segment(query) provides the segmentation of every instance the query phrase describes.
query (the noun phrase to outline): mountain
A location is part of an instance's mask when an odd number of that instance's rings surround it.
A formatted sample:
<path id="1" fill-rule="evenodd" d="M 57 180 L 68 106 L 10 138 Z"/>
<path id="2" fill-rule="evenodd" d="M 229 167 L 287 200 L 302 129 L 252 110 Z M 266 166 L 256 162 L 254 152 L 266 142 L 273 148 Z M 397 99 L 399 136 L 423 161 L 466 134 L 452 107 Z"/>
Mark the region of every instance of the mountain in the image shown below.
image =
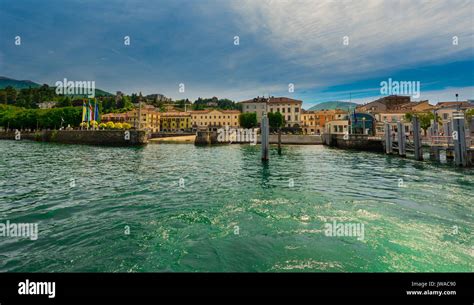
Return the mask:
<path id="1" fill-rule="evenodd" d="M 14 89 L 21 90 L 19 89 L 36 88 L 41 87 L 41 85 L 37 83 L 33 82 L 29 80 L 19 80 L 13 79 L 6 77 L 0 76 L 0 89 L 3 89 L 11 85 Z M 112 96 L 112 94 L 97 88 L 95 90 L 95 95 L 96 97 L 103 96 Z M 54 89 L 54 86 L 50 87 Z M 74 95 L 77 96 L 81 96 L 79 95 Z"/>
<path id="2" fill-rule="evenodd" d="M 326 101 L 328 102 L 323 102 L 315 105 L 308 109 L 308 110 L 312 111 L 317 110 L 332 110 L 336 109 L 349 110 L 347 109 L 353 110 L 358 104 L 352 102 L 336 101 Z"/>
<path id="3" fill-rule="evenodd" d="M 9 86 L 11 86 L 16 89 L 21 89 L 30 88 L 28 87 L 34 88 L 41 87 L 41 85 L 36 83 L 29 80 L 17 80 L 5 77 L 0 76 L 0 89 L 3 89 Z"/>

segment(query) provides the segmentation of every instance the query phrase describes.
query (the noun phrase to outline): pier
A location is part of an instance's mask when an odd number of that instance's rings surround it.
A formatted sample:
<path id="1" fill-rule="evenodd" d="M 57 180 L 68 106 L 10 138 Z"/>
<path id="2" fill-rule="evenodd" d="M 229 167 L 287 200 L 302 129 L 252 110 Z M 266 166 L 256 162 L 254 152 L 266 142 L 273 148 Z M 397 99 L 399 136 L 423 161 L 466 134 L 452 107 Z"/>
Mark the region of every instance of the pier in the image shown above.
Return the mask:
<path id="1" fill-rule="evenodd" d="M 473 140 L 470 135 L 469 128 L 466 128 L 465 119 L 462 113 L 457 113 L 452 120 L 441 126 L 438 122 L 432 122 L 431 127 L 427 131 L 427 135 L 423 136 L 419 120 L 415 115 L 411 123 L 413 132 L 406 135 L 404 126 L 402 122 L 397 122 L 397 129 L 393 133 L 389 123 L 385 122 L 383 137 L 377 137 L 364 134 L 323 134 L 323 143 L 328 146 L 344 149 L 349 149 L 365 151 L 382 152 L 388 155 L 397 155 L 406 159 L 408 152 L 416 161 L 423 161 L 425 154 L 429 153 L 429 160 L 439 162 L 443 161 L 441 157 L 443 154 L 447 160 L 453 160 L 456 166 L 465 167 L 472 167 L 474 164 L 474 145 Z"/>
<path id="2" fill-rule="evenodd" d="M 456 166 L 466 167 L 470 167 L 474 165 L 474 146 L 469 132 L 466 132 L 465 119 L 461 112 L 453 116 L 453 120 L 442 126 L 437 122 L 432 122 L 425 138 L 422 137 L 419 121 L 417 117 L 413 117 L 412 125 L 413 131 L 412 135 L 406 135 L 401 121 L 397 123 L 397 131 L 391 136 L 388 123 L 385 124 L 385 136 L 383 140 L 385 154 L 396 154 L 402 157 L 406 157 L 407 152 L 412 153 L 415 160 L 422 161 L 424 153 L 428 152 L 430 161 L 441 162 L 441 155 L 444 154 L 447 160 L 453 159 Z M 445 131 L 440 135 L 441 126 Z"/>

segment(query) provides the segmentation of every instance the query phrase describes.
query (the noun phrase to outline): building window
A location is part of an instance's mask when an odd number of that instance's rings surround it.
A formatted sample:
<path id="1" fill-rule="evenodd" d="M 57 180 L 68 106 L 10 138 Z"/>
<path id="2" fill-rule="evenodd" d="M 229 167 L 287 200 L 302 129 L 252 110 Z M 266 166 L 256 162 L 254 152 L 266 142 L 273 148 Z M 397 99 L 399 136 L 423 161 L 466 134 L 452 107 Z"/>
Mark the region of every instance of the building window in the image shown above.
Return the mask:
<path id="1" fill-rule="evenodd" d="M 299 112 L 299 108 L 297 107 L 295 107 L 295 112 Z"/>
<path id="2" fill-rule="evenodd" d="M 288 113 L 291 113 L 291 109 L 292 108 L 288 107 Z"/>
<path id="3" fill-rule="evenodd" d="M 288 121 L 291 121 L 291 117 L 292 116 L 288 115 Z"/>
<path id="4" fill-rule="evenodd" d="M 282 108 L 282 113 L 285 113 L 285 108 Z"/>

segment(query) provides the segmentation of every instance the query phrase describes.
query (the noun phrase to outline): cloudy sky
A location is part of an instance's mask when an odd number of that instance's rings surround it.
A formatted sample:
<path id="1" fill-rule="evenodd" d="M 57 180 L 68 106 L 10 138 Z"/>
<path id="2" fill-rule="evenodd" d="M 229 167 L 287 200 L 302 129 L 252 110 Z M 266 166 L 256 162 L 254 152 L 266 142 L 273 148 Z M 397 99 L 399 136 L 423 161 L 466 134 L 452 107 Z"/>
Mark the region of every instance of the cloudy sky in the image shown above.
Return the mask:
<path id="1" fill-rule="evenodd" d="M 454 94 L 459 93 L 461 99 L 474 99 L 474 1 L 447 0 L 443 1 L 396 0 L 270 1 L 211 0 L 161 1 L 104 0 L 100 1 L 70 1 L 0 0 L 0 75 L 54 85 L 57 80 L 94 80 L 97 87 L 110 92 L 121 90 L 125 92 L 162 93 L 173 98 L 226 97 L 237 101 L 264 95 L 286 96 L 303 100 L 305 108 L 319 102 L 331 100 L 352 100 L 358 102 L 367 102 L 380 95 L 380 82 L 389 78 L 400 81 L 421 81 L 421 99 L 430 99 L 432 103 L 455 99 Z M 21 45 L 15 45 L 15 36 L 21 36 Z M 130 45 L 125 44 L 124 36 L 130 36 Z M 181 82 L 186 92 L 178 92 Z M 289 92 L 289 84 L 294 84 L 294 92 Z"/>

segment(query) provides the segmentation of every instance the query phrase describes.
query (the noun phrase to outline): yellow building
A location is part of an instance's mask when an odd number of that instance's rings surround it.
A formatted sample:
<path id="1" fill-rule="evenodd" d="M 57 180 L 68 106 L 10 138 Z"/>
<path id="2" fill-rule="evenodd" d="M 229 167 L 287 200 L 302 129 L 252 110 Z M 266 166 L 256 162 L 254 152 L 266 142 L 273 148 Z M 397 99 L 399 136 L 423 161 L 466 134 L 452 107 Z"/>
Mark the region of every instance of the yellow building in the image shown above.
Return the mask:
<path id="1" fill-rule="evenodd" d="M 220 110 L 211 109 L 207 110 L 191 111 L 192 121 L 192 125 L 193 129 L 201 129 L 205 128 L 210 129 L 216 129 L 221 127 L 226 126 L 237 128 L 239 127 L 239 119 L 240 111 L 236 110 Z"/>
<path id="2" fill-rule="evenodd" d="M 301 127 L 304 134 L 313 134 L 318 133 L 316 127 L 318 122 L 315 118 L 315 112 L 313 111 L 307 111 L 303 110 L 301 114 Z"/>
<path id="3" fill-rule="evenodd" d="M 155 133 L 160 131 L 160 112 L 156 110 L 153 106 L 146 105 L 140 109 L 135 109 L 125 113 L 112 113 L 106 114 L 101 117 L 102 121 L 105 122 L 111 121 L 115 123 L 128 123 L 135 129 L 139 129 Z M 138 116 L 139 111 L 142 118 L 139 123 Z"/>
<path id="4" fill-rule="evenodd" d="M 192 125 L 191 114 L 190 112 L 179 112 L 167 112 L 161 113 L 161 119 L 160 117 L 161 126 L 161 130 L 166 132 L 189 131 L 192 129 Z"/>

